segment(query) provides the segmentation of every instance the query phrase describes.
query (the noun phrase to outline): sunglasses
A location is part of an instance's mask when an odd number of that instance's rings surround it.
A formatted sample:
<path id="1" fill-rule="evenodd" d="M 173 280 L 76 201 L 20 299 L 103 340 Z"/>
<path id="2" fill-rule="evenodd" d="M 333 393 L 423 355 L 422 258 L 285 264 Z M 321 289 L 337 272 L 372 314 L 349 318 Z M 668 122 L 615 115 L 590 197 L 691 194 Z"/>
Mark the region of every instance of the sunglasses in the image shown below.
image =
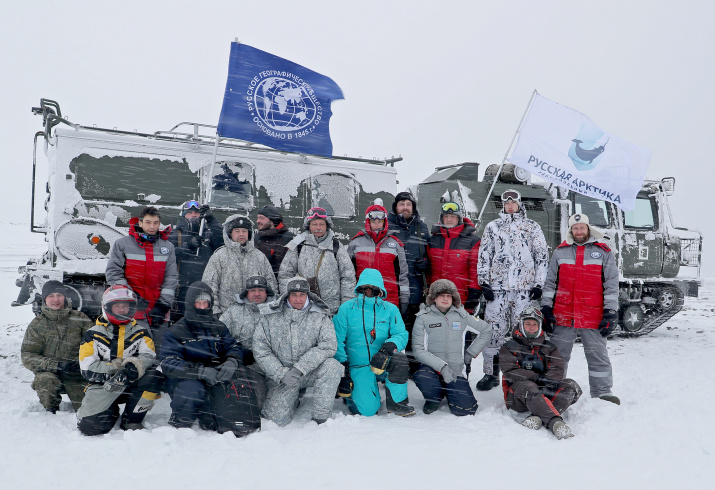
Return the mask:
<path id="1" fill-rule="evenodd" d="M 372 211 L 367 214 L 367 218 L 370 220 L 384 220 L 386 216 L 386 213 L 382 211 Z"/>
<path id="2" fill-rule="evenodd" d="M 194 208 L 199 211 L 200 207 L 201 207 L 199 202 L 194 200 L 189 200 L 191 201 L 187 201 L 183 206 L 182 209 L 186 211 L 191 209 Z"/>
<path id="3" fill-rule="evenodd" d="M 510 200 L 513 201 L 520 201 L 521 197 L 519 192 L 511 190 L 509 190 L 504 192 L 501 196 L 501 201 L 506 202 Z"/>
<path id="4" fill-rule="evenodd" d="M 443 212 L 448 213 L 452 213 L 459 212 L 460 208 L 458 204 L 453 202 L 450 202 L 443 204 L 441 208 Z"/>
<path id="5" fill-rule="evenodd" d="M 326 219 L 327 217 L 327 213 L 325 209 L 323 208 L 318 207 L 314 207 L 309 210 L 307 215 L 307 219 L 310 220 L 317 218 Z"/>

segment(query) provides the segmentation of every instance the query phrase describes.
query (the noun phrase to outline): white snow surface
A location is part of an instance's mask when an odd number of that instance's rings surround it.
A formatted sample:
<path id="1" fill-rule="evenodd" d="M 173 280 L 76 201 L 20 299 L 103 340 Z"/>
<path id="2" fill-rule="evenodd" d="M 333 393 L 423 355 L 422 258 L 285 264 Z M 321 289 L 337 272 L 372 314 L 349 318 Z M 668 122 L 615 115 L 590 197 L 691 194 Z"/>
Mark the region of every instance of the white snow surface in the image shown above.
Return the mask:
<path id="1" fill-rule="evenodd" d="M 19 351 L 25 329 L 33 317 L 30 307 L 9 307 L 19 290 L 14 284 L 18 266 L 45 249 L 42 235 L 30 233 L 28 224 L 0 222 L 0 230 L 6 238 L 0 256 L 0 280 L 2 323 L 0 350 L 0 452 L 3 489 L 78 488 L 92 481 L 102 486 L 126 486 L 128 477 L 156 489 L 243 488 L 359 488 L 410 489 L 483 487 L 496 489 L 544 484 L 550 488 L 707 488 L 715 454 L 715 426 L 710 418 L 715 401 L 715 370 L 711 367 L 715 336 L 715 278 L 706 278 L 699 299 L 688 298 L 684 310 L 650 335 L 639 339 L 618 339 L 608 342 L 614 370 L 614 391 L 622 400 L 621 407 L 589 397 L 587 371 L 581 344 L 576 345 L 569 373 L 584 388 L 585 394 L 564 416 L 576 437 L 558 442 L 548 430 L 532 431 L 517 424 L 505 408 L 500 390 L 478 393 L 479 408 L 475 416 L 459 418 L 450 414 L 444 402 L 439 411 L 426 417 L 421 411 L 423 399 L 411 380 L 408 395 L 419 413 L 408 420 L 384 413 L 384 407 L 376 417 L 349 416 L 343 403 L 336 399 L 333 418 L 320 427 L 310 420 L 310 391 L 304 400 L 294 421 L 284 429 L 264 420 L 262 431 L 241 439 L 193 428 L 177 430 L 167 425 L 170 398 L 165 394 L 145 419 L 146 431 L 124 432 L 116 428 L 106 435 L 92 438 L 81 435 L 76 428 L 76 419 L 66 396 L 56 416 L 43 411 L 31 386 L 32 374 L 21 365 Z M 481 358 L 475 361 L 471 384 L 481 377 Z"/>

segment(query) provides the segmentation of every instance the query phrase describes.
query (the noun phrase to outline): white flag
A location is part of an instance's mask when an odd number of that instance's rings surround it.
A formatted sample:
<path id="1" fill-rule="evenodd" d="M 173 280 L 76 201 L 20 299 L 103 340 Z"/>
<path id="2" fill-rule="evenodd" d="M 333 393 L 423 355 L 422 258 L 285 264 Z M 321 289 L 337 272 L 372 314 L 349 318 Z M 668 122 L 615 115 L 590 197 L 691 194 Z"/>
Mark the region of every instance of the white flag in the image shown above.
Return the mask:
<path id="1" fill-rule="evenodd" d="M 634 210 L 636 194 L 640 191 L 650 160 L 650 152 L 601 129 L 583 114 L 536 94 L 520 131 L 517 143 L 508 161 L 544 179 L 581 194 L 612 202 L 625 211 Z"/>

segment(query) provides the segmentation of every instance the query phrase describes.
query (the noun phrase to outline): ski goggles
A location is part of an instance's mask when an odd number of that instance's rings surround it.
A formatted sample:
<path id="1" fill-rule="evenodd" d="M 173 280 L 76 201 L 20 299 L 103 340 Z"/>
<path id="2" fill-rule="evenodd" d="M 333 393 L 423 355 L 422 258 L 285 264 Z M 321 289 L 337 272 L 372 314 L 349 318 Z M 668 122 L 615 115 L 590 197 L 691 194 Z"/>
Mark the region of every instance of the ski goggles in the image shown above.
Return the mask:
<path id="1" fill-rule="evenodd" d="M 442 212 L 448 214 L 452 214 L 460 212 L 460 208 L 458 204 L 453 202 L 450 202 L 443 204 L 441 208 Z"/>
<path id="2" fill-rule="evenodd" d="M 506 190 L 501 196 L 501 198 L 502 202 L 506 202 L 510 200 L 515 202 L 519 202 L 521 200 L 521 196 L 519 192 L 514 190 Z"/>
<path id="3" fill-rule="evenodd" d="M 201 206 L 199 202 L 194 200 L 189 200 L 182 206 L 182 210 L 184 211 L 188 211 L 192 209 L 196 209 L 197 211 L 199 210 Z"/>
<path id="4" fill-rule="evenodd" d="M 328 216 L 326 210 L 323 208 L 317 207 L 316 207 L 309 209 L 306 219 L 310 220 L 318 218 L 323 219 L 327 219 Z"/>
<path id="5" fill-rule="evenodd" d="M 383 220 L 386 218 L 386 214 L 384 211 L 374 210 L 376 211 L 371 211 L 367 214 L 367 218 L 370 220 Z"/>

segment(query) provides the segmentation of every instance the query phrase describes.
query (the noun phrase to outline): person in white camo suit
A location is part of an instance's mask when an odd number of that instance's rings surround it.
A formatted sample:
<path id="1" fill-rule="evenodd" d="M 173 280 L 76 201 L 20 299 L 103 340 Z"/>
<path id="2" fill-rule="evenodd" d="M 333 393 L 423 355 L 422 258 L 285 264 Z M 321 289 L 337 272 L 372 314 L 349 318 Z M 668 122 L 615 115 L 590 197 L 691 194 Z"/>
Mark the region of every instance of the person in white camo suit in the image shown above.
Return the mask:
<path id="1" fill-rule="evenodd" d="M 276 302 L 258 305 L 262 315 L 260 323 L 255 330 L 253 340 L 253 354 L 256 361 L 267 377 L 268 391 L 261 415 L 281 426 L 289 424 L 293 418 L 303 388 L 314 386 L 312 414 L 313 420 L 320 424 L 330 418 L 336 392 L 345 368 L 333 357 L 338 349 L 335 329 L 329 315 L 329 308 L 323 300 L 311 292 L 308 281 L 301 277 L 295 277 L 287 282 L 285 291 Z"/>
<path id="2" fill-rule="evenodd" d="M 239 214 L 234 214 L 227 218 L 223 226 L 223 232 L 224 246 L 216 250 L 209 260 L 202 277 L 202 281 L 208 285 L 214 292 L 216 300 L 213 310 L 216 315 L 221 315 L 231 306 L 237 303 L 237 298 L 243 290 L 246 280 L 253 276 L 261 276 L 265 278 L 272 291 L 277 291 L 277 283 L 271 266 L 265 255 L 253 245 L 253 222 L 246 216 Z"/>
<path id="3" fill-rule="evenodd" d="M 498 351 L 505 341 L 510 324 L 516 325 L 522 312 L 531 302 L 540 300 L 549 262 L 548 248 L 543 232 L 538 223 L 526 217 L 526 213 L 521 201 L 520 192 L 509 188 L 502 195 L 503 208 L 499 218 L 487 224 L 482 239 L 477 267 L 478 279 L 486 302 L 485 319 L 492 327 L 492 339 L 483 352 L 485 376 L 477 384 L 478 390 L 487 391 L 499 385 Z"/>

